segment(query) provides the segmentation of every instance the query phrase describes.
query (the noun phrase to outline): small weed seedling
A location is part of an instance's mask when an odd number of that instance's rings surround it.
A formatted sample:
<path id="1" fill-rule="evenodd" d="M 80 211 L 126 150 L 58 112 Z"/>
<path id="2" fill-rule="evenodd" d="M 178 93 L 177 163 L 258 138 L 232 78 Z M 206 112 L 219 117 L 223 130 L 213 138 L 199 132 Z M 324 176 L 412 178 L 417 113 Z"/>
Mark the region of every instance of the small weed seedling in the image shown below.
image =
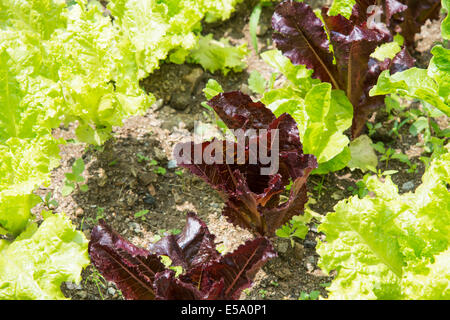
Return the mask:
<path id="1" fill-rule="evenodd" d="M 114 160 L 110 162 L 107 164 L 110 166 L 115 166 L 118 162 L 118 160 Z"/>
<path id="2" fill-rule="evenodd" d="M 368 195 L 369 192 L 363 180 L 356 182 L 356 188 L 352 187 L 353 186 L 348 187 L 348 191 L 352 192 L 352 196 L 359 195 L 357 196 L 361 199 Z"/>
<path id="3" fill-rule="evenodd" d="M 59 205 L 59 204 L 56 200 L 52 199 L 52 192 L 48 192 L 42 200 L 43 200 L 45 207 L 49 209 L 58 207 Z"/>
<path id="4" fill-rule="evenodd" d="M 67 196 L 71 194 L 79 183 L 85 182 L 85 178 L 82 175 L 85 169 L 85 165 L 83 159 L 80 158 L 76 160 L 72 166 L 72 173 L 66 173 L 65 176 L 66 178 L 64 182 L 64 185 L 61 192 L 63 196 Z M 88 192 L 88 184 L 82 184 L 78 186 L 82 192 Z"/>
<path id="5" fill-rule="evenodd" d="M 415 137 L 422 133 L 423 137 L 423 146 L 427 152 L 432 152 L 429 150 L 427 150 L 430 143 L 435 137 L 440 138 L 450 138 L 450 128 L 442 129 L 440 127 L 434 119 L 440 117 L 444 115 L 442 112 L 423 101 L 423 110 L 414 108 L 406 111 L 403 115 L 408 118 L 402 122 L 412 122 L 412 123 L 409 129 L 410 134 Z"/>
<path id="6" fill-rule="evenodd" d="M 316 290 L 314 290 L 309 293 L 309 294 L 306 292 L 301 292 L 300 296 L 298 300 L 304 300 L 302 301 L 309 300 L 316 300 L 318 299 L 320 295 L 320 291 Z"/>
<path id="7" fill-rule="evenodd" d="M 276 231 L 276 235 L 281 238 L 290 239 L 291 246 L 294 247 L 295 243 L 294 242 L 295 238 L 304 239 L 309 230 L 308 226 L 306 224 L 312 218 L 306 215 L 304 216 L 294 216 L 290 222 L 284 225 Z"/>
<path id="8" fill-rule="evenodd" d="M 247 288 L 243 290 L 243 294 L 244 292 L 248 297 L 250 295 L 251 291 L 251 289 L 249 288 Z"/>
<path id="9" fill-rule="evenodd" d="M 264 300 L 266 296 L 268 292 L 268 291 L 264 289 L 260 289 L 259 292 L 260 295 Z"/>
<path id="10" fill-rule="evenodd" d="M 393 154 L 395 154 L 395 151 L 389 147 L 387 150 L 383 142 L 380 141 L 375 144 L 372 144 L 372 146 L 378 153 L 382 154 L 382 158 L 381 156 L 380 161 L 385 161 L 386 163 L 386 169 L 388 166 L 389 160 L 390 160 Z"/>
<path id="11" fill-rule="evenodd" d="M 153 243 L 155 243 L 160 240 L 164 237 L 171 234 L 173 235 L 177 235 L 182 232 L 181 231 L 180 229 L 172 229 L 168 230 L 164 229 L 160 229 L 159 231 L 158 229 L 158 234 L 154 236 L 153 237 L 151 241 Z"/>
<path id="12" fill-rule="evenodd" d="M 389 96 L 386 96 L 385 100 L 386 110 L 389 115 L 389 120 L 394 120 L 393 126 L 388 135 L 393 135 L 397 137 L 401 137 L 399 132 L 402 127 L 406 124 L 413 120 L 414 120 L 414 116 L 408 111 L 404 112 L 407 106 L 402 103 L 400 97 L 393 95 Z M 402 120 L 400 119 L 406 116 L 406 119 Z"/>
<path id="13" fill-rule="evenodd" d="M 417 164 L 414 164 L 412 163 L 407 155 L 402 153 L 395 153 L 391 158 L 399 161 L 405 164 L 409 167 L 407 171 L 409 173 L 417 173 L 418 169 L 417 168 Z"/>
<path id="14" fill-rule="evenodd" d="M 390 159 L 391 160 L 397 160 L 408 165 L 410 168 L 410 170 L 415 170 L 417 166 L 416 165 L 415 169 L 413 165 L 406 154 L 400 153 L 396 153 L 394 149 L 390 148 L 386 148 L 383 142 L 379 142 L 375 144 L 372 144 L 373 148 L 383 156 L 380 159 L 380 161 L 385 161 L 386 165 L 385 166 L 387 170 Z"/>
<path id="15" fill-rule="evenodd" d="M 382 124 L 380 123 L 378 123 L 374 125 L 371 123 L 369 122 L 366 124 L 369 131 L 368 134 L 370 137 L 374 135 L 378 129 L 382 127 Z"/>
<path id="16" fill-rule="evenodd" d="M 142 210 L 134 214 L 134 217 L 137 218 L 141 218 L 142 220 L 146 220 L 146 217 L 145 217 L 149 212 L 149 210 Z"/>
<path id="17" fill-rule="evenodd" d="M 182 266 L 172 266 L 173 261 L 167 256 L 163 255 L 159 258 L 161 258 L 161 262 L 163 263 L 165 267 L 174 271 L 175 271 L 175 277 L 177 277 L 184 272 Z"/>
<path id="18" fill-rule="evenodd" d="M 168 171 L 164 168 L 162 167 L 158 167 L 154 169 L 154 172 L 157 174 L 161 175 L 165 175 L 167 172 Z"/>
<path id="19" fill-rule="evenodd" d="M 410 164 L 410 166 L 407 171 L 408 173 L 413 174 L 417 174 L 419 170 L 418 167 L 418 165 L 416 164 Z"/>
<path id="20" fill-rule="evenodd" d="M 138 153 L 136 154 L 138 161 L 138 163 L 141 163 L 145 161 L 145 162 L 149 162 L 150 160 L 146 155 L 145 157 L 142 153 Z"/>
<path id="21" fill-rule="evenodd" d="M 380 169 L 378 169 L 377 173 L 376 173 L 379 178 L 385 177 L 386 176 L 390 176 L 395 174 L 398 173 L 398 170 L 389 170 L 383 171 Z"/>
<path id="22" fill-rule="evenodd" d="M 104 214 L 105 208 L 99 207 L 98 206 L 95 219 L 89 218 L 85 219 L 87 220 L 89 224 L 94 225 L 98 223 L 100 219 L 104 219 L 105 218 Z"/>
<path id="23" fill-rule="evenodd" d="M 97 289 L 102 300 L 105 300 L 103 295 L 102 292 L 101 288 L 106 289 L 107 287 L 107 282 L 106 280 L 100 273 L 97 269 L 93 267 L 93 272 L 86 278 L 85 282 L 85 286 L 88 280 L 93 282 L 97 288 Z"/>
<path id="24" fill-rule="evenodd" d="M 167 171 L 164 167 L 158 166 L 158 161 L 157 161 L 153 159 L 151 160 L 147 160 L 149 161 L 149 165 L 153 167 L 157 166 L 153 171 L 157 174 L 161 175 L 165 175 L 167 172 Z"/>
<path id="25" fill-rule="evenodd" d="M 219 253 L 222 254 L 227 251 L 227 247 L 222 243 L 223 244 L 219 244 L 216 248 Z"/>
<path id="26" fill-rule="evenodd" d="M 324 184 L 325 176 L 326 175 L 322 175 L 322 178 L 320 182 L 318 182 L 312 181 L 313 184 L 315 184 L 315 187 L 313 187 L 314 190 L 318 192 L 318 194 L 317 198 L 320 199 L 322 191 L 326 189 L 323 184 Z"/>
<path id="27" fill-rule="evenodd" d="M 263 6 L 264 7 L 272 5 L 272 0 L 260 0 L 256 6 L 254 7 L 250 16 L 249 25 L 249 31 L 252 45 L 254 49 L 256 54 L 258 54 L 258 46 L 257 33 L 257 29 L 259 22 Z"/>
<path id="28" fill-rule="evenodd" d="M 72 144 L 76 144 L 80 142 L 76 139 L 67 139 L 66 142 Z"/>
<path id="29" fill-rule="evenodd" d="M 389 135 L 401 138 L 400 129 L 405 125 L 415 119 L 409 114 L 407 114 L 407 118 L 403 120 L 400 119 L 402 118 L 396 118 L 393 124 L 393 126 L 391 130 L 389 131 Z"/>

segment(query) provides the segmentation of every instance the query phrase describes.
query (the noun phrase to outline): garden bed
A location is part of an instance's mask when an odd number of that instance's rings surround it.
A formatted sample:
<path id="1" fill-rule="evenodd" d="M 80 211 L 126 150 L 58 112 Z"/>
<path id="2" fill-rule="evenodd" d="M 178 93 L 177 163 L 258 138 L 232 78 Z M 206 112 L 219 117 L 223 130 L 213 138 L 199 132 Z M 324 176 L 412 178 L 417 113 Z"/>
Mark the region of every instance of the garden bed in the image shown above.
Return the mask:
<path id="1" fill-rule="evenodd" d="M 158 101 L 144 115 L 128 119 L 122 127 L 114 128 L 114 136 L 101 147 L 91 147 L 81 143 L 69 143 L 61 147 L 62 165 L 52 172 L 52 182 L 50 186 L 38 190 L 38 194 L 44 196 L 50 191 L 58 204 L 55 212 L 65 212 L 88 239 L 97 221 L 102 218 L 122 235 L 138 246 L 146 247 L 163 231 L 183 229 L 186 212 L 194 211 L 208 226 L 225 252 L 230 252 L 252 236 L 248 231 L 238 228 L 227 222 L 220 214 L 224 204 L 220 196 L 204 182 L 187 171 L 173 166 L 172 150 L 175 144 L 192 132 L 195 121 L 212 122 L 201 103 L 206 100 L 202 91 L 209 79 L 216 79 L 226 91 L 239 90 L 250 93 L 246 82 L 251 71 L 256 70 L 268 79 L 272 71 L 253 51 L 248 58 L 248 68 L 242 73 L 231 73 L 226 76 L 206 72 L 197 65 L 162 64 L 160 69 L 141 82 L 141 87 L 155 95 Z M 292 244 L 288 239 L 272 238 L 279 256 L 268 262 L 256 276 L 255 285 L 242 294 L 241 299 L 298 299 L 305 293 L 319 291 L 322 296 L 327 297 L 326 288 L 332 279 L 317 266 L 318 256 L 315 249 L 317 239 L 323 239 L 323 235 L 317 232 L 317 222 L 313 221 L 305 239 L 296 239 Z M 371 136 L 374 143 L 381 142 L 398 152 L 406 154 L 417 167 L 414 172 L 408 173 L 409 166 L 396 160 L 380 163 L 381 170 L 399 170 L 391 177 L 402 193 L 414 190 L 420 183 L 425 168 L 419 157 L 425 152 L 419 145 L 423 135 L 412 136 L 409 132 L 410 123 L 402 127 L 396 136 L 390 132 L 399 118 L 380 109 L 371 119 L 370 123 L 382 123 Z M 337 202 L 352 195 L 351 188 L 357 188 L 356 183 L 362 179 L 364 174 L 358 170 L 352 171 L 347 168 L 324 176 L 311 176 L 308 182 L 308 190 L 313 200 L 309 208 L 322 215 L 331 211 Z M 73 299 L 119 299 L 123 298 L 113 283 L 106 282 L 92 265 L 82 272 L 83 280 L 79 285 L 62 285 L 65 295 Z M 248 43 L 251 50 L 248 20 L 254 4 L 250 1 L 240 5 L 231 19 L 219 24 L 207 25 L 203 34 L 213 33 L 215 38 L 230 37 L 233 44 Z M 83 192 L 78 189 L 68 196 L 61 196 L 65 173 L 70 172 L 73 162 L 81 157 L 87 166 L 84 175 L 87 180 L 88 192 Z M 270 22 L 274 7 L 265 7 L 262 12 L 258 34 L 260 52 L 275 48 L 271 40 Z M 427 66 L 430 57 L 429 51 L 434 42 L 429 39 L 430 30 L 441 22 L 437 21 L 427 25 L 424 31 L 428 45 L 420 41 L 421 51 L 416 58 L 420 64 Z M 56 129 L 53 136 L 68 139 L 76 139 L 73 125 L 67 129 Z M 441 128 L 448 128 L 448 118 L 439 119 Z M 414 103 L 407 108 L 420 109 L 420 104 Z M 311 1 L 317 8 L 321 5 L 320 1 Z M 37 212 L 44 208 L 41 204 L 33 210 Z M 140 218 L 135 214 L 147 210 Z M 156 173 L 158 167 L 165 168 Z"/>

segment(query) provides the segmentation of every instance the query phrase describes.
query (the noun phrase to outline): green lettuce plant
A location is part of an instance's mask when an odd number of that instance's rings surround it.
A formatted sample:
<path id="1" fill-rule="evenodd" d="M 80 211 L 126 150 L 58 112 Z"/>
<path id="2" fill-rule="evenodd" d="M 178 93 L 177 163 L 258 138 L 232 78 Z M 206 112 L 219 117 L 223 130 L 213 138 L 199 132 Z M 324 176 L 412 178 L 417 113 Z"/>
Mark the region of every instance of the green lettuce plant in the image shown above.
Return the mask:
<path id="1" fill-rule="evenodd" d="M 368 190 L 373 194 L 360 199 L 357 195 L 342 201 L 335 206 L 334 211 L 326 216 L 318 229 L 326 235 L 326 242 L 319 242 L 317 250 L 320 256 L 319 265 L 326 273 L 337 270 L 337 275 L 328 290 L 330 299 L 450 299 L 450 277 L 448 270 L 450 259 L 450 194 L 447 189 L 450 182 L 450 160 L 449 145 L 447 145 L 447 153 L 434 160 L 423 176 L 422 183 L 414 193 L 398 194 L 398 188 L 388 175 L 383 183 L 377 176 L 365 177 L 364 182 Z"/>
<path id="2" fill-rule="evenodd" d="M 66 299 L 60 289 L 61 284 L 68 281 L 77 283 L 81 281 L 80 271 L 90 263 L 87 253 L 88 242 L 83 233 L 77 230 L 63 214 L 55 215 L 47 211 L 45 220 L 39 227 L 34 223 L 29 224 L 24 232 L 12 242 L 0 239 L 0 300 L 58 299 Z"/>
<path id="3" fill-rule="evenodd" d="M 93 2 L 79 1 L 68 7 L 64 1 L 20 1 L 0 0 L 0 33 L 0 139 L 0 233 L 18 237 L 32 218 L 30 209 L 41 201 L 32 193 L 35 188 L 49 183 L 51 170 L 59 164 L 59 146 L 63 141 L 52 138 L 52 129 L 63 123 L 78 121 L 77 136 L 82 141 L 100 145 L 109 135 L 113 125 L 120 125 L 125 117 L 144 111 L 153 99 L 140 89 L 137 76 L 137 68 L 131 59 L 132 53 L 124 44 L 122 37 L 109 18 L 102 15 L 100 4 Z"/>
<path id="4" fill-rule="evenodd" d="M 430 63 L 428 69 L 412 68 L 402 72 L 391 75 L 387 70 L 380 75 L 377 85 L 369 92 L 373 96 L 391 94 L 395 94 L 412 99 L 418 99 L 427 102 L 441 111 L 448 116 L 450 116 L 450 72 L 449 68 L 450 64 L 450 50 L 446 49 L 439 44 L 432 49 L 433 58 Z"/>
<path id="5" fill-rule="evenodd" d="M 138 78 L 143 78 L 158 68 L 161 60 L 167 59 L 174 63 L 183 63 L 192 49 L 196 48 L 201 28 L 201 21 L 211 22 L 228 19 L 235 6 L 243 0 L 184 0 L 180 1 L 170 0 L 159 1 L 151 0 L 138 1 L 134 0 L 110 0 L 107 7 L 115 19 L 114 23 L 118 26 L 127 40 L 126 46 L 134 53 L 135 62 L 139 70 Z"/>
<path id="6" fill-rule="evenodd" d="M 186 60 L 187 62 L 200 64 L 204 69 L 213 73 L 219 70 L 226 76 L 230 71 L 239 72 L 243 71 L 247 66 L 244 60 L 246 55 L 248 54 L 247 45 L 245 43 L 239 46 L 233 46 L 229 44 L 229 40 L 227 38 L 223 38 L 218 41 L 213 39 L 213 35 L 211 34 L 205 36 L 200 36 L 197 44 L 191 51 Z"/>

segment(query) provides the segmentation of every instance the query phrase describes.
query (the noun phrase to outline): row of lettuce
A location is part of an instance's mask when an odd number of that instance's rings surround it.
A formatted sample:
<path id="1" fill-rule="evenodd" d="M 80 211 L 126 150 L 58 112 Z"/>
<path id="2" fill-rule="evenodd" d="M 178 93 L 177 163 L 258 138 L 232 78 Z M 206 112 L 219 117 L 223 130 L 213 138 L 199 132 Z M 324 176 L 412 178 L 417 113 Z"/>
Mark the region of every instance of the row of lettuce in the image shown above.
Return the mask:
<path id="1" fill-rule="evenodd" d="M 78 281 L 82 268 L 88 264 L 86 239 L 63 216 L 44 212 L 45 221 L 37 228 L 30 211 L 41 199 L 32 193 L 35 188 L 49 182 L 50 171 L 59 164 L 59 144 L 64 142 L 51 137 L 52 129 L 75 121 L 79 123 L 76 132 L 80 141 L 101 145 L 109 137 L 112 127 L 130 115 L 143 113 L 155 99 L 139 89 L 139 81 L 158 68 L 160 61 L 166 59 L 176 63 L 197 62 L 212 71 L 242 71 L 242 56 L 246 54 L 245 46 L 223 50 L 228 44 L 226 40 L 213 42 L 220 53 L 204 53 L 213 49 L 211 36 L 199 38 L 200 22 L 228 18 L 237 1 L 109 1 L 108 12 L 96 1 L 1 1 L 0 30 L 0 76 L 2 80 L 0 120 L 0 173 L 0 234 L 16 237 L 14 241 L 0 240 L 0 298 L 64 298 L 59 288 L 63 281 Z M 308 173 L 300 179 L 291 203 L 267 210 L 268 217 L 274 211 L 283 218 L 267 232 L 267 222 L 261 223 L 258 234 L 272 233 L 294 214 L 296 202 L 305 205 L 304 184 L 310 170 L 318 174 L 339 170 L 347 166 L 352 157 L 349 146 L 350 140 L 344 132 L 351 127 L 354 137 L 360 133 L 370 113 L 382 104 L 386 94 L 395 94 L 425 101 L 440 110 L 441 114 L 449 115 L 449 51 L 440 45 L 431 50 L 434 56 L 427 71 L 410 67 L 413 62 L 406 50 L 411 35 L 395 36 L 378 25 L 366 31 L 365 14 L 355 13 L 355 1 L 335 1 L 330 14 L 344 13 L 347 20 L 314 11 L 306 5 L 290 1 L 278 6 L 274 16 L 275 42 L 279 49 L 263 53 L 261 57 L 288 80 L 282 87 L 273 88 L 274 79 L 259 86 L 262 102 L 279 118 L 286 112 L 296 121 L 303 152 L 315 156 L 318 166 L 308 163 Z M 319 243 L 320 265 L 324 271 L 338 270 L 338 275 L 330 288 L 330 298 L 449 298 L 449 279 L 445 269 L 449 259 L 448 246 L 450 201 L 447 189 L 449 181 L 449 157 L 445 154 L 434 160 L 423 177 L 423 183 L 414 194 L 398 195 L 398 190 L 389 178 L 383 183 L 376 177 L 366 178 L 366 185 L 377 197 L 353 198 L 342 201 L 323 221 L 321 229 L 327 236 L 327 243 Z M 227 214 L 244 226 L 251 214 L 251 205 L 238 197 Z M 304 39 L 294 30 L 300 30 L 317 42 L 303 47 Z M 443 24 L 443 38 L 449 39 L 448 17 Z M 221 92 L 220 88 L 209 88 L 211 98 Z M 362 80 L 357 83 L 349 81 L 350 70 L 352 76 Z M 443 8 L 448 9 L 450 2 L 443 0 Z M 233 190 L 226 190 L 233 200 Z M 115 17 L 112 24 L 109 14 Z"/>
<path id="2" fill-rule="evenodd" d="M 64 215 L 43 214 L 45 220 L 38 228 L 30 211 L 41 199 L 32 192 L 37 188 L 49 184 L 51 170 L 59 165 L 59 146 L 65 142 L 52 137 L 52 129 L 78 122 L 76 133 L 79 141 L 100 145 L 109 138 L 113 126 L 121 125 L 123 120 L 132 115 L 142 114 L 154 102 L 154 97 L 139 88 L 139 81 L 158 68 L 160 61 L 169 58 L 172 62 L 182 63 L 192 49 L 196 48 L 203 19 L 209 22 L 228 18 L 239 0 L 214 1 L 210 0 L 156 1 L 113 0 L 108 2 L 107 11 L 98 1 L 30 0 L 0 0 L 0 236 L 0 299 L 48 299 L 64 297 L 59 288 L 63 281 L 79 281 L 81 271 L 89 262 L 87 255 L 87 241 L 82 233 L 76 231 Z M 225 47 L 224 43 L 217 42 L 216 46 Z M 194 54 L 191 59 L 201 59 Z"/>

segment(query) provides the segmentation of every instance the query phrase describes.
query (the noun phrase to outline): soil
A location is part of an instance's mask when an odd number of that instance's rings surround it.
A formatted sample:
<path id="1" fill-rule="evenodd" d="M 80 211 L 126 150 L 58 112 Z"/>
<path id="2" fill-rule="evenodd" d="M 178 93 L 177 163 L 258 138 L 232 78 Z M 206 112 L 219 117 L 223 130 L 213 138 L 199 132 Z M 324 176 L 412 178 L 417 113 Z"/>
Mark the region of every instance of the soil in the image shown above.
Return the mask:
<path id="1" fill-rule="evenodd" d="M 123 127 L 114 128 L 114 136 L 101 147 L 89 147 L 75 140 L 74 127 L 55 129 L 54 137 L 63 137 L 73 142 L 61 146 L 61 166 L 53 171 L 51 185 L 46 188 L 40 188 L 37 193 L 42 196 L 50 192 L 58 204 L 53 210 L 66 213 L 77 227 L 83 231 L 88 239 L 98 219 L 102 218 L 123 236 L 141 247 L 147 247 L 163 230 L 182 229 L 187 211 L 194 211 L 206 222 L 219 243 L 229 252 L 253 236 L 249 232 L 229 224 L 220 214 L 224 202 L 213 189 L 200 179 L 189 173 L 173 167 L 172 149 L 175 144 L 191 135 L 195 121 L 211 124 L 211 115 L 200 105 L 205 99 L 202 90 L 209 79 L 216 79 L 226 91 L 237 90 L 250 93 L 246 84 L 250 71 L 257 70 L 269 80 L 272 71 L 256 54 L 251 45 L 248 22 L 251 11 L 257 1 L 245 1 L 229 21 L 205 26 L 203 34 L 213 33 L 214 38 L 229 37 L 233 44 L 247 43 L 251 53 L 247 60 L 248 69 L 241 73 L 230 73 L 226 76 L 206 72 L 197 65 L 162 64 L 160 69 L 141 82 L 142 87 L 155 95 L 157 102 L 142 116 L 133 117 L 125 121 Z M 293 244 L 287 239 L 273 238 L 274 244 L 279 256 L 267 263 L 257 275 L 254 286 L 242 294 L 241 299 L 298 299 L 301 293 L 317 290 L 326 298 L 326 287 L 333 277 L 323 273 L 317 265 L 318 256 L 315 250 L 316 241 L 324 240 L 324 235 L 317 232 L 317 224 L 314 220 L 305 239 L 296 239 Z M 408 166 L 393 159 L 386 165 L 379 163 L 382 169 L 399 170 L 393 177 L 401 192 L 412 191 L 420 184 L 425 165 L 418 158 L 424 152 L 420 145 L 421 135 L 414 137 L 408 133 L 409 125 L 402 127 L 398 137 L 389 133 L 395 122 L 385 111 L 379 111 L 372 117 L 371 122 L 384 124 L 372 137 L 374 143 L 382 141 L 391 148 L 409 155 L 418 168 L 416 173 L 407 173 Z M 337 202 L 352 195 L 348 187 L 354 187 L 365 175 L 358 170 L 352 171 L 346 169 L 323 176 L 313 176 L 309 179 L 308 186 L 311 198 L 316 199 L 310 208 L 323 215 L 331 211 Z M 62 289 L 67 297 L 80 300 L 95 299 L 124 299 L 114 284 L 104 281 L 94 267 L 90 266 L 83 271 L 81 285 L 63 284 Z M 64 174 L 71 171 L 72 163 L 82 157 L 87 167 L 84 173 L 88 187 L 88 192 L 83 192 L 77 188 L 71 195 L 63 197 L 60 192 L 65 180 Z M 259 48 L 261 52 L 272 49 L 270 22 L 274 7 L 265 7 L 262 12 L 258 34 Z M 423 60 L 429 59 L 429 50 L 431 45 L 419 40 Z M 308 1 L 317 7 L 328 1 Z M 136 212 L 149 210 L 143 217 L 135 217 Z M 42 204 L 34 209 L 37 214 L 46 207 Z M 448 119 L 443 119 L 442 127 L 448 126 Z M 426 30 L 431 30 L 436 23 L 431 23 Z M 155 172 L 159 167 L 164 168 L 159 173 Z M 410 108 L 419 108 L 416 103 Z"/>

